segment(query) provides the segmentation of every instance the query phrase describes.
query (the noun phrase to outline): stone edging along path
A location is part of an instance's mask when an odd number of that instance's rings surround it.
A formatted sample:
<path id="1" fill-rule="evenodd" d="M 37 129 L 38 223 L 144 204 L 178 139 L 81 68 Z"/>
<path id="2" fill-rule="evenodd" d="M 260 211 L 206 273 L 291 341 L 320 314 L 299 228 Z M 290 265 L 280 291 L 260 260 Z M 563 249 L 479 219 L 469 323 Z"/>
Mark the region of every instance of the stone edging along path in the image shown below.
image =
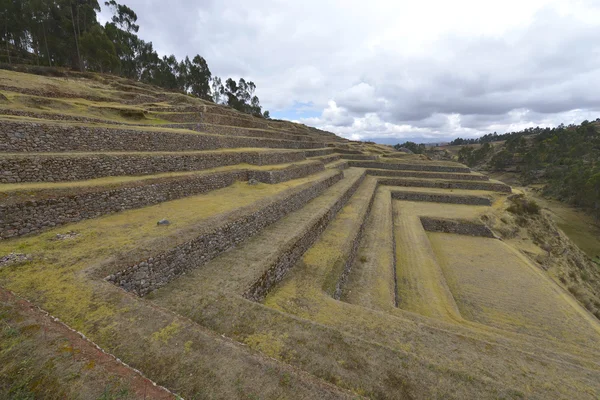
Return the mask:
<path id="1" fill-rule="evenodd" d="M 244 169 L 206 174 L 191 175 L 168 178 L 146 179 L 116 186 L 104 187 L 78 188 L 78 193 L 61 195 L 61 191 L 52 189 L 40 190 L 41 194 L 48 193 L 48 198 L 41 198 L 5 205 L 0 204 L 0 240 L 40 231 L 64 224 L 97 217 L 114 212 L 143 207 L 202 193 L 232 185 L 236 181 L 248 181 L 252 179 L 265 183 L 274 184 L 300 178 L 323 171 L 325 166 L 317 161 L 308 164 L 292 165 L 283 169 L 259 171 Z"/>

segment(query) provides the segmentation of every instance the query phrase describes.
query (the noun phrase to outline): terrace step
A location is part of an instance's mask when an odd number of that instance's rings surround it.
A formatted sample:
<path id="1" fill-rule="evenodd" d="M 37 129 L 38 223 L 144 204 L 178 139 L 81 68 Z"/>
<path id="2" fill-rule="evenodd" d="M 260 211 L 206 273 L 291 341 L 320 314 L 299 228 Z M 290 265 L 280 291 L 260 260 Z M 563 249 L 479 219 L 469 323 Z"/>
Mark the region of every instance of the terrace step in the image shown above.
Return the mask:
<path id="1" fill-rule="evenodd" d="M 225 251 L 241 243 L 290 213 L 302 208 L 306 203 L 318 196 L 344 177 L 340 171 L 327 171 L 317 175 L 314 180 L 250 204 L 219 215 L 215 215 L 197 227 L 197 233 L 195 237 L 160 254 L 156 254 L 135 263 L 108 277 L 107 280 L 141 296 L 167 284 L 184 273 L 204 265 Z"/>
<path id="2" fill-rule="evenodd" d="M 342 154 L 342 159 L 349 160 L 378 160 L 379 156 L 374 155 L 358 154 L 349 154 L 345 153 L 347 154 Z"/>
<path id="3" fill-rule="evenodd" d="M 388 188 L 378 187 L 371 212 L 368 217 L 363 236 L 345 287 L 340 298 L 345 302 L 377 310 L 388 311 L 397 306 L 396 263 L 395 243 L 393 229 L 392 199 Z"/>
<path id="4" fill-rule="evenodd" d="M 0 240 L 44 230 L 52 227 L 129 209 L 138 208 L 199 194 L 232 185 L 235 181 L 248 181 L 252 179 L 265 183 L 274 184 L 304 177 L 324 170 L 323 164 L 316 161 L 305 161 L 300 163 L 266 168 L 237 166 L 213 169 L 201 172 L 170 174 L 155 176 L 114 178 L 109 180 L 104 179 L 70 183 L 0 185 Z"/>
<path id="5" fill-rule="evenodd" d="M 329 155 L 315 156 L 311 156 L 307 158 L 314 160 L 318 160 L 326 164 L 337 161 L 341 159 L 341 156 L 338 154 L 327 154 Z"/>
<path id="6" fill-rule="evenodd" d="M 49 122 L 44 120 L 23 121 L 7 119 L 0 122 L 0 152 L 61 152 L 84 151 L 152 151 L 209 150 L 246 147 L 304 149 L 320 148 L 324 147 L 324 142 L 275 139 L 200 133 L 188 130 L 180 130 L 147 126 L 130 126 L 120 127 L 113 125 L 85 125 L 70 123 Z"/>
<path id="7" fill-rule="evenodd" d="M 310 298 L 312 292 L 324 292 L 335 299 L 339 299 L 348 276 L 358 248 L 367 217 L 374 199 L 377 180 L 368 177 L 315 243 L 310 247 L 299 261 L 290 274 L 266 299 L 266 304 L 272 305 L 286 301 L 287 295 L 301 291 Z"/>
<path id="8" fill-rule="evenodd" d="M 285 274 L 296 262 L 327 225 L 359 187 L 365 178 L 364 172 L 356 169 L 344 170 L 344 178 L 300 209 L 289 214 L 237 247 L 221 255 L 205 265 L 186 274 L 185 279 L 186 284 L 193 284 L 200 293 L 218 292 L 241 295 L 243 293 L 255 300 L 260 300 Z M 153 294 L 153 298 L 161 298 L 166 302 L 170 301 L 163 297 L 169 293 L 176 294 L 171 291 L 164 292 L 160 290 Z M 170 287 L 177 286 L 179 280 L 169 285 Z M 274 276 L 271 271 L 277 271 L 279 275 Z"/>
<path id="9" fill-rule="evenodd" d="M 388 169 L 393 170 L 416 171 L 446 172 L 471 173 L 470 169 L 459 164 L 451 163 L 440 165 L 431 165 L 431 163 L 405 163 L 387 162 L 365 161 L 349 161 L 349 165 L 355 167 L 374 169 Z"/>
<path id="10" fill-rule="evenodd" d="M 454 321 L 461 319 L 461 315 L 436 258 L 430 242 L 418 216 L 403 208 L 397 203 L 393 203 L 393 213 L 396 269 L 397 291 L 397 303 L 400 308 L 429 317 Z"/>
<path id="11" fill-rule="evenodd" d="M 458 173 L 436 172 L 403 171 L 399 170 L 379 169 L 367 169 L 367 174 L 375 176 L 394 177 L 406 177 L 415 178 L 434 179 L 457 180 L 490 181 L 488 176 L 476 173 Z"/>
<path id="12" fill-rule="evenodd" d="M 178 123 L 173 124 L 155 125 L 157 127 L 191 130 L 197 132 L 228 136 L 237 136 L 261 138 L 276 139 L 294 141 L 317 142 L 323 142 L 325 138 L 314 137 L 306 134 L 294 134 L 282 131 L 234 126 L 221 125 L 202 123 Z"/>
<path id="13" fill-rule="evenodd" d="M 346 160 L 338 160 L 326 164 L 326 168 L 331 169 L 338 169 L 343 170 L 349 168 L 348 163 Z"/>
<path id="14" fill-rule="evenodd" d="M 429 188 L 450 189 L 473 190 L 480 190 L 507 193 L 511 193 L 512 191 L 511 187 L 503 183 L 495 181 L 455 181 L 436 179 L 438 180 L 413 178 L 397 178 L 379 177 L 378 179 L 381 185 L 408 187 L 420 187 Z"/>
<path id="15" fill-rule="evenodd" d="M 304 151 L 290 150 L 248 149 L 187 152 L 122 153 L 56 153 L 0 154 L 0 183 L 39 182 L 72 181 L 92 179 L 110 176 L 139 175 L 149 175 L 168 172 L 195 171 L 212 168 L 241 164 L 264 165 L 290 163 L 305 160 Z"/>

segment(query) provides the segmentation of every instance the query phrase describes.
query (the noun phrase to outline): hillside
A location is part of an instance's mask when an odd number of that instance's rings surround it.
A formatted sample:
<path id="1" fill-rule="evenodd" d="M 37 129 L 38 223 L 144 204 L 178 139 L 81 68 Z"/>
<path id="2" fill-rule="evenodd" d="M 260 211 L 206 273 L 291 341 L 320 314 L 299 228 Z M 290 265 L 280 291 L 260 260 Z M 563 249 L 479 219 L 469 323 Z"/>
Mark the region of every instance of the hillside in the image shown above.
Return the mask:
<path id="1" fill-rule="evenodd" d="M 596 399 L 600 391 L 600 322 L 593 314 L 600 306 L 592 299 L 588 308 L 577 301 L 563 275 L 586 258 L 552 222 L 516 190 L 458 163 L 394 151 L 391 147 L 350 141 L 312 127 L 249 115 L 221 105 L 110 75 L 66 73 L 58 78 L 0 70 L 0 398 L 70 398 L 358 399 L 509 399 L 532 398 Z M 599 282 L 597 275 L 589 274 L 588 282 Z"/>

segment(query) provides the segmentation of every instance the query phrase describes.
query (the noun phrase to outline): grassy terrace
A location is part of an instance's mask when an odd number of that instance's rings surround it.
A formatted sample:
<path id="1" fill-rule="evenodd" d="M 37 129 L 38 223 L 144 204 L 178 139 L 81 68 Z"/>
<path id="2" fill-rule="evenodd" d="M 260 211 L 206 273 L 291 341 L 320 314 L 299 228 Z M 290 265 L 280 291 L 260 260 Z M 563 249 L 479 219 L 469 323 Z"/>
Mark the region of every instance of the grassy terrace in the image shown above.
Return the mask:
<path id="1" fill-rule="evenodd" d="M 375 396 L 393 392 L 414 393 L 416 397 L 460 397 L 467 386 L 481 397 L 520 397 L 534 389 L 537 393 L 568 393 L 573 390 L 586 390 L 588 394 L 598 389 L 595 379 L 598 367 L 585 372 L 570 364 L 574 362 L 592 368 L 596 365 L 591 361 L 599 351 L 588 348 L 575 351 L 572 345 L 554 345 L 548 348 L 548 342 L 503 332 L 475 324 L 456 325 L 422 318 L 415 314 L 394 310 L 384 314 L 363 307 L 335 301 L 323 288 L 332 272 L 331 256 L 344 257 L 336 249 L 348 245 L 350 230 L 327 229 L 321 238 L 267 299 L 264 306 L 244 300 L 240 295 L 278 251 L 283 236 L 303 218 L 305 210 L 300 210 L 285 217 L 232 252 L 217 258 L 201 270 L 197 270 L 150 295 L 150 299 L 220 333 L 231 337 L 275 358 L 303 368 L 318 376 L 359 393 Z M 512 381 L 513 390 L 488 379 L 512 376 L 511 360 L 526 362 L 521 366 L 535 374 L 527 379 Z M 339 226 L 360 209 L 351 200 L 330 226 Z M 319 205 L 319 198 L 308 204 L 306 212 Z M 578 353 L 578 358 L 560 352 L 565 349 Z M 523 359 L 521 351 L 537 355 Z M 335 361 L 322 355 L 335 354 Z M 385 380 L 392 375 L 396 376 L 395 380 Z M 448 353 L 448 348 L 461 349 Z M 375 201 L 373 213 L 379 209 Z M 416 395 L 415 387 L 422 391 Z M 241 256 L 249 258 L 248 264 Z"/>
<path id="2" fill-rule="evenodd" d="M 194 235 L 203 222 L 244 205 L 249 205 L 332 174 L 326 172 L 312 177 L 275 185 L 250 186 L 242 183 L 202 195 L 69 225 L 66 229 L 77 231 L 80 235 L 70 240 L 56 241 L 51 239 L 65 229 L 56 229 L 32 238 L 11 240 L 0 243 L 0 255 L 15 251 L 31 255 L 32 259 L 26 263 L 0 268 L 0 285 L 28 298 L 86 335 L 103 347 L 153 378 L 191 398 L 210 386 L 214 397 L 234 397 L 242 393 L 266 393 L 269 398 L 301 393 L 308 397 L 341 398 L 347 395 L 323 383 L 315 382 L 291 369 L 280 366 L 206 331 L 191 322 L 152 306 L 148 302 L 134 297 L 101 280 L 111 269 L 147 254 L 154 254 L 162 249 L 168 249 Z M 165 229 L 156 226 L 156 219 L 164 217 L 168 218 L 174 223 Z M 252 369 L 258 372 L 256 376 L 248 376 L 242 373 Z M 192 375 L 180 373 L 180 368 L 185 365 L 185 371 L 196 371 Z M 141 345 L 145 350 L 142 354 L 138 351 Z"/>
<path id="3" fill-rule="evenodd" d="M 249 152 L 260 153 L 273 152 L 277 153 L 284 152 L 305 152 L 302 150 L 293 149 L 257 148 L 243 148 L 230 148 L 210 150 L 192 151 L 163 151 L 141 152 L 129 152 L 125 151 L 121 152 L 117 151 L 89 152 L 43 152 L 37 153 L 33 152 L 23 153 L 0 153 L 0 157 L 5 158 L 11 157 L 42 156 L 50 156 L 54 157 L 67 156 L 78 156 L 113 155 L 135 155 L 144 156 L 177 155 L 216 154 L 232 152 L 232 153 Z"/>
<path id="4" fill-rule="evenodd" d="M 40 398 L 77 398 L 96 399 L 103 398 L 140 399 L 149 398 L 162 400 L 175 399 L 175 396 L 164 390 L 131 369 L 119 363 L 109 355 L 101 352 L 94 346 L 66 327 L 55 321 L 51 317 L 41 313 L 30 303 L 18 298 L 4 289 L 0 289 L 0 317 L 3 323 L 0 329 L 0 397 L 7 399 L 28 399 L 33 397 Z"/>
<path id="5" fill-rule="evenodd" d="M 428 160 L 424 155 L 391 153 L 389 146 L 348 141 L 313 128 L 282 121 L 257 119 L 192 97 L 109 76 L 51 78 L 0 70 L 0 124 L 22 121 L 57 127 L 53 152 L 17 153 L 40 145 L 43 136 L 22 138 L 24 144 L 0 156 L 8 171 L 6 181 L 68 179 L 73 181 L 0 184 L 0 206 L 16 210 L 12 220 L 0 217 L 7 229 L 29 236 L 0 240 L 0 398 L 173 398 L 149 379 L 188 399 L 468 399 L 598 399 L 600 385 L 600 324 L 560 277 L 575 270 L 584 284 L 579 253 L 557 254 L 574 247 L 540 214 L 532 216 L 509 213 L 508 187 L 453 162 Z M 278 171 L 292 168 L 289 174 L 260 174 L 260 179 L 285 179 L 307 173 L 312 175 L 282 183 L 249 185 L 237 171 Z M 219 147 L 241 143 L 256 147 L 197 151 L 63 151 L 89 148 L 94 139 L 94 148 L 141 150 Z M 68 135 L 85 135 L 89 128 L 129 130 L 129 134 L 92 138 L 63 136 L 62 127 L 78 127 Z M 469 237 L 468 222 L 487 226 L 496 238 Z M 86 216 L 77 203 L 115 214 L 69 223 Z M 153 136 L 138 146 L 140 132 L 164 132 L 165 142 L 153 145 Z M 203 120 L 217 122 L 203 133 L 193 123 L 168 120 Z M 383 155 L 375 160 L 344 161 L 349 153 L 360 156 Z M 166 198 L 194 193 L 227 184 L 231 186 L 165 202 Z M 223 164 L 285 161 L 278 165 Z M 292 147 L 311 147 L 324 142 L 328 148 L 301 150 Z M 115 362 L 110 353 L 144 374 Z M 48 231 L 32 234 L 27 225 Z M 560 257 L 568 266 L 549 264 Z M 171 225 L 157 226 L 160 219 L 169 219 Z M 446 229 L 464 234 L 432 233 Z M 60 227 L 50 229 L 55 214 Z M 40 200 L 81 195 L 49 202 Z M 283 149 L 256 148 L 265 144 Z M 450 183 L 466 189 L 448 189 Z M 451 221 L 464 221 L 457 229 Z"/>
<path id="6" fill-rule="evenodd" d="M 199 171 L 175 172 L 157 174 L 140 176 L 113 176 L 81 181 L 49 182 L 32 182 L 8 184 L 0 184 L 0 193 L 5 193 L 13 195 L 17 192 L 27 192 L 50 189 L 54 190 L 97 187 L 112 187 L 134 182 L 139 182 L 152 181 L 158 179 L 184 177 L 188 176 L 205 175 L 221 172 L 241 170 L 255 170 L 259 171 L 274 170 L 279 170 L 294 166 L 314 164 L 314 161 L 308 160 L 294 163 L 267 165 L 260 166 L 248 164 L 240 164 L 215 168 L 207 169 Z"/>
<path id="7" fill-rule="evenodd" d="M 428 233 L 433 249 L 464 318 L 490 326 L 527 333 L 531 335 L 592 346 L 597 344 L 600 331 L 597 322 L 566 293 L 552 282 L 522 255 L 500 241 L 474 237 Z"/>
<path id="8" fill-rule="evenodd" d="M 97 128 L 116 129 L 120 129 L 136 131 L 155 132 L 165 132 L 186 134 L 203 135 L 218 137 L 224 137 L 222 135 L 198 132 L 193 130 L 147 125 L 149 126 L 132 125 L 120 126 L 112 124 L 94 123 L 84 123 L 73 121 L 58 121 L 29 117 L 25 117 L 6 115 L 0 115 L 0 122 L 4 121 L 11 122 L 26 122 L 43 124 L 47 125 L 75 127 L 88 128 L 93 127 Z M 282 140 L 280 139 L 271 139 L 274 140 Z"/>

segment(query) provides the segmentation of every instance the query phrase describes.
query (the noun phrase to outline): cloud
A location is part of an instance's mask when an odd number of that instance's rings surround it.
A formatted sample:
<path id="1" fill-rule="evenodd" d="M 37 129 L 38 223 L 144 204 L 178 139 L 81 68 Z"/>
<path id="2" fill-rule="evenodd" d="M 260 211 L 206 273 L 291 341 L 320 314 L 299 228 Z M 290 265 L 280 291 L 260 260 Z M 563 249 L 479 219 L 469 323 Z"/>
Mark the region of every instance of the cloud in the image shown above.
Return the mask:
<path id="1" fill-rule="evenodd" d="M 224 77 L 243 77 L 255 81 L 262 104 L 276 117 L 296 118 L 302 111 L 286 112 L 309 104 L 313 115 L 300 121 L 355 139 L 400 140 L 407 138 L 428 141 L 451 139 L 458 136 L 471 137 L 494 131 L 503 132 L 540 124 L 546 126 L 600 117 L 600 30 L 600 3 L 593 0 L 506 0 L 502 2 L 485 2 L 472 0 L 438 1 L 432 0 L 410 1 L 306 0 L 302 2 L 285 2 L 281 0 L 230 1 L 152 0 L 122 0 L 138 13 L 141 37 L 153 42 L 157 51 L 181 57 L 198 53 L 206 57 L 213 74 Z"/>

